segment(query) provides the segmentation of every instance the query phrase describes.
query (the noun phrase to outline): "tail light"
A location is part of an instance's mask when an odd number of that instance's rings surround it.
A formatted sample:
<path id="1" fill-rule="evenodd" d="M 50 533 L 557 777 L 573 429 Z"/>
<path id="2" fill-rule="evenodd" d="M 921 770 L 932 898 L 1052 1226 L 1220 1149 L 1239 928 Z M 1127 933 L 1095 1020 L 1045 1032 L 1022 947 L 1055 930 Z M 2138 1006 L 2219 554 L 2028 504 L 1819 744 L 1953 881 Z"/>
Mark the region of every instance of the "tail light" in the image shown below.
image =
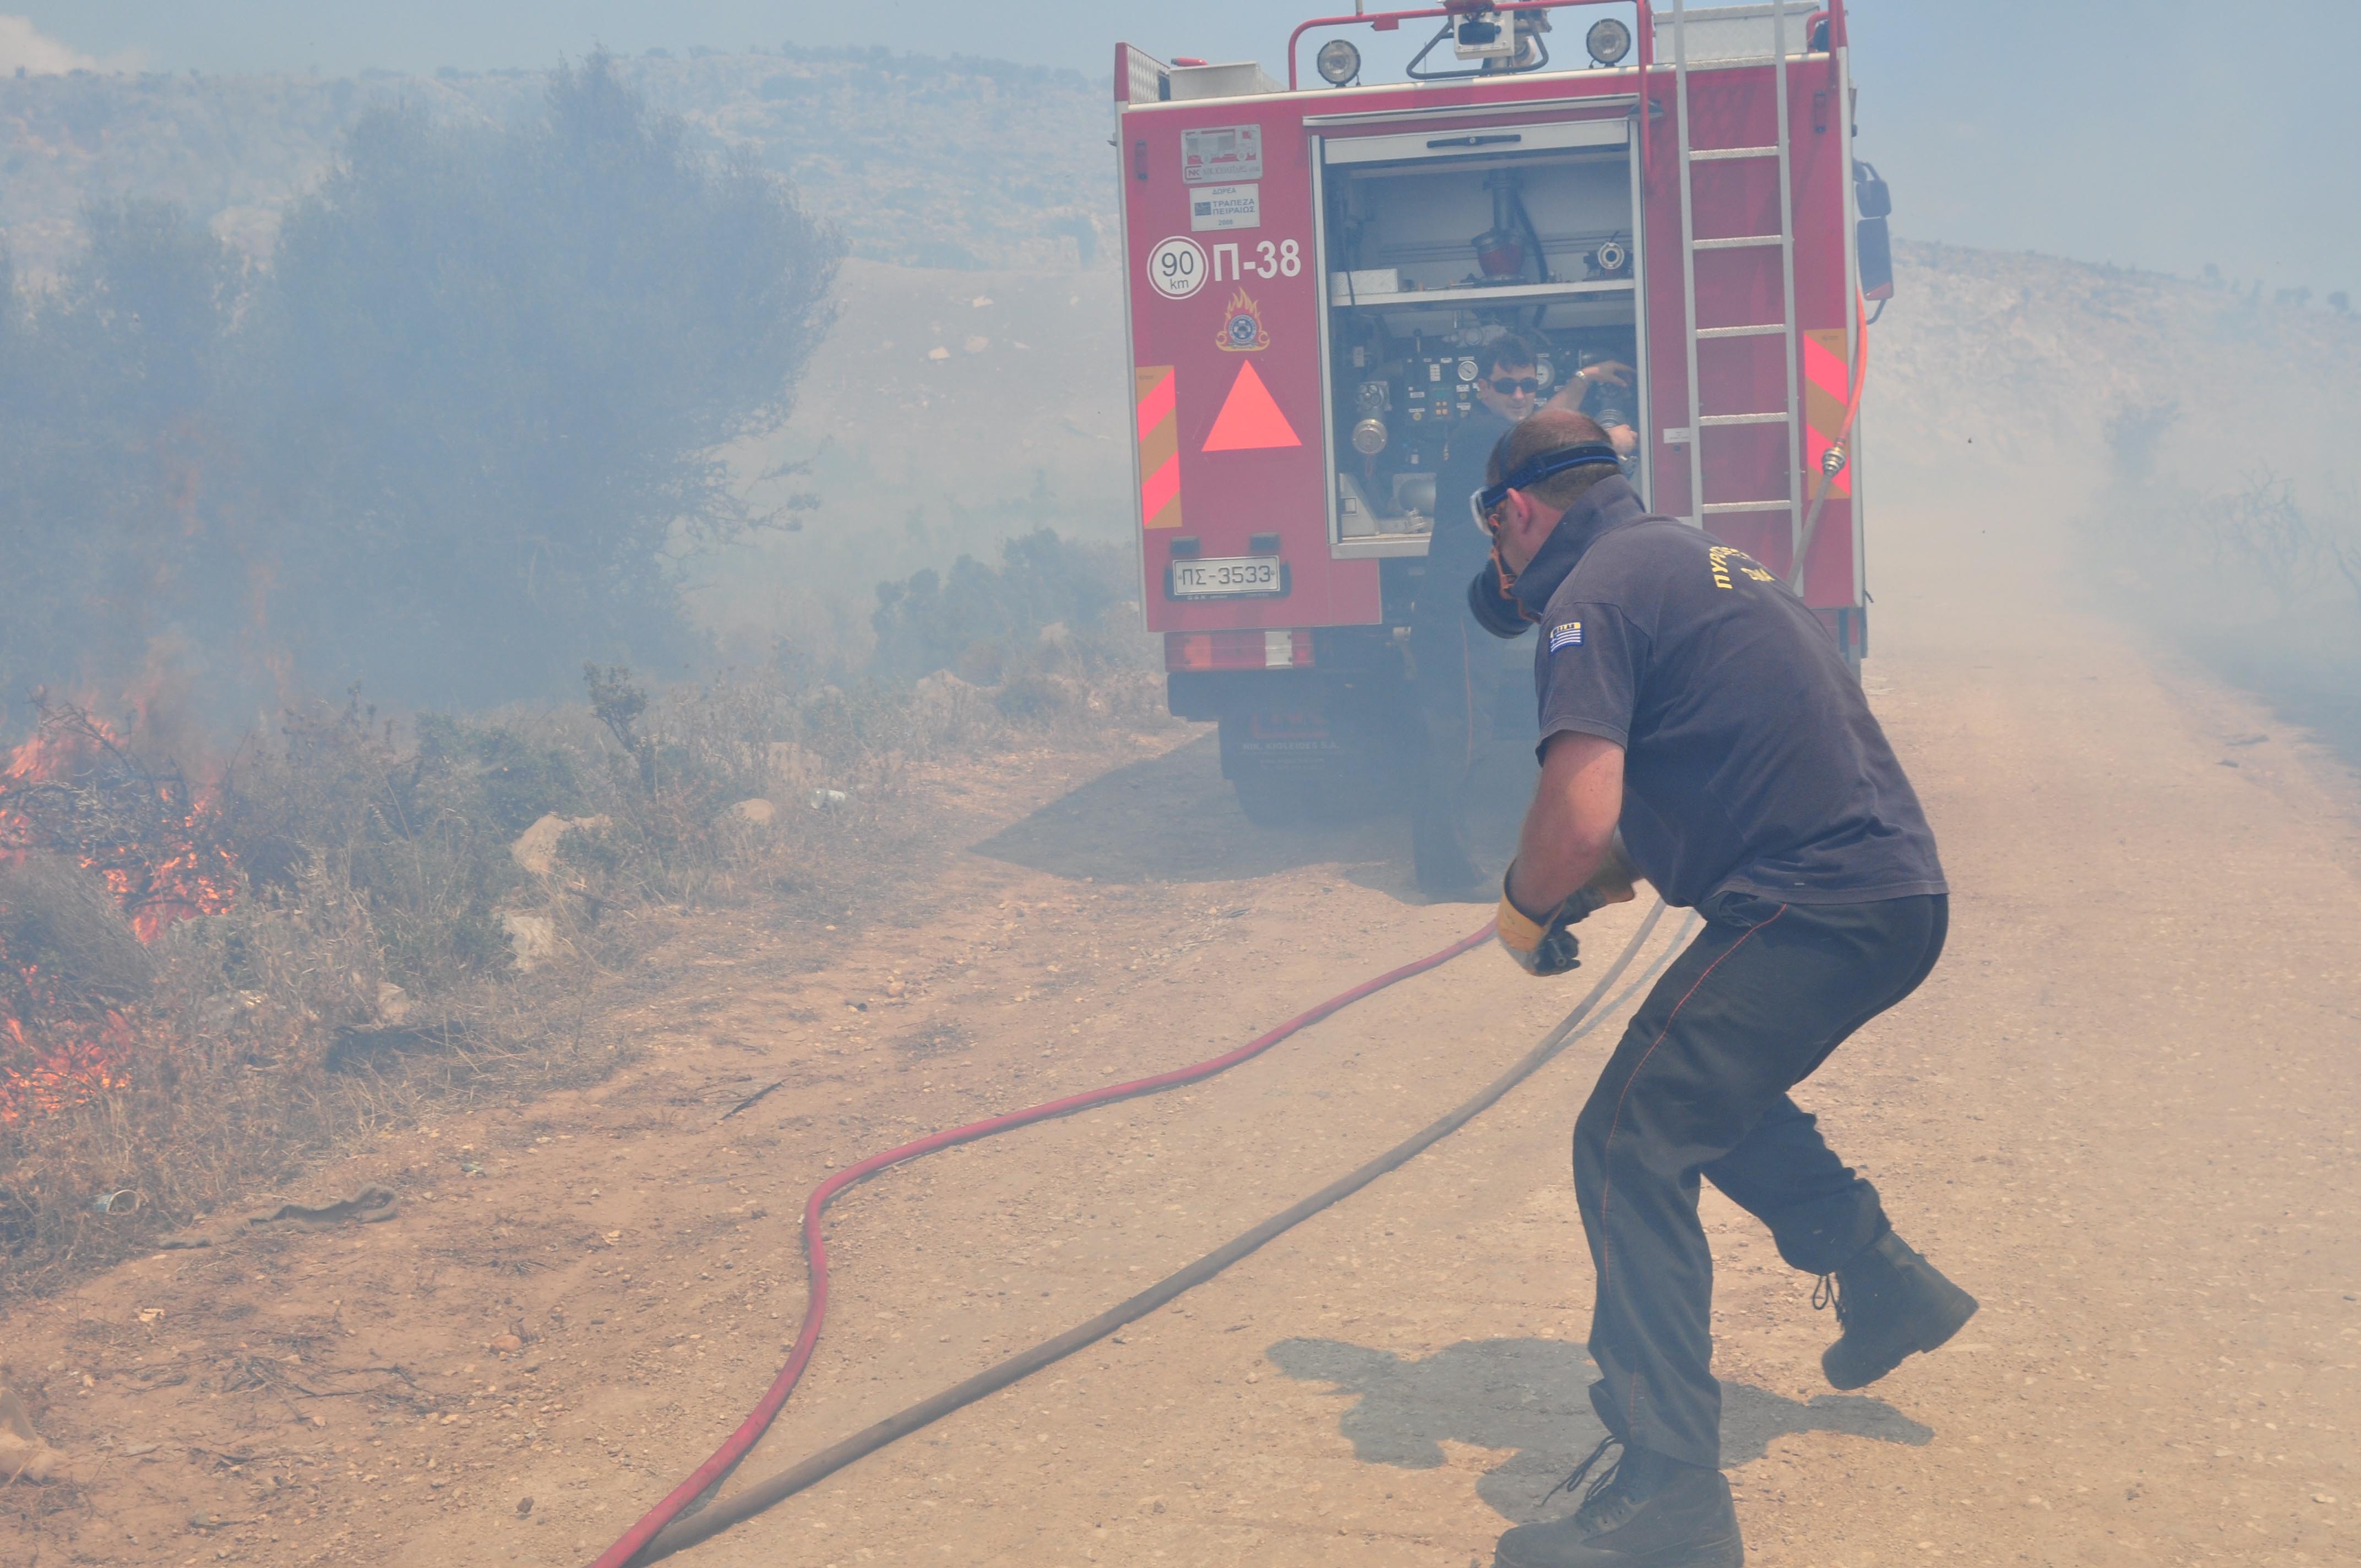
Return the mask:
<path id="1" fill-rule="evenodd" d="M 1308 630 L 1250 630 L 1168 633 L 1166 637 L 1166 666 L 1169 671 L 1195 671 L 1311 667 L 1313 663 L 1312 633 Z"/>

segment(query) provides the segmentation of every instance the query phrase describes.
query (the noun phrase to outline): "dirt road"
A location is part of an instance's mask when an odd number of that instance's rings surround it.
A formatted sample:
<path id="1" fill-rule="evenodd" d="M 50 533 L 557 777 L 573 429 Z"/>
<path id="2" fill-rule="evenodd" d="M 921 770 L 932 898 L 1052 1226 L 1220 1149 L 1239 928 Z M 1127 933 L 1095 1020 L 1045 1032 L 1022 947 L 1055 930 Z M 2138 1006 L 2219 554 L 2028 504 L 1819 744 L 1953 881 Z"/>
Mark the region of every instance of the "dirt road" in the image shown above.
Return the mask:
<path id="1" fill-rule="evenodd" d="M 2045 609 L 2032 636 L 1974 613 L 1978 534 L 1930 520 L 1916 563 L 1890 571 L 1869 685 L 1937 823 L 1956 894 L 1950 952 L 1922 992 L 1841 1050 L 1802 1096 L 1882 1189 L 1904 1232 L 1985 1302 L 1961 1341 L 1854 1398 L 1828 1391 L 1816 1361 L 1833 1327 L 1747 1219 L 1708 1193 L 1730 1464 L 1757 1564 L 2344 1563 L 2361 1559 L 2361 974 L 2352 934 L 2361 862 L 2350 783 L 2254 706 L 2145 656 L 2110 627 Z M 1093 777 L 1051 755 L 963 780 L 978 827 L 906 927 L 816 953 L 800 936 L 717 917 L 661 956 L 678 981 L 634 1019 L 641 1063 L 593 1091 L 443 1120 L 320 1174 L 320 1192 L 385 1179 L 405 1201 L 394 1222 L 148 1258 L 0 1322 L 0 1356 L 40 1387 L 46 1434 L 72 1454 L 73 1486 L 9 1489 L 0 1553 L 10 1563 L 583 1563 L 722 1436 L 770 1376 L 802 1303 L 796 1212 L 829 1168 L 924 1129 L 1211 1054 L 1359 978 L 1463 935 L 1489 911 L 1412 903 L 1393 828 L 1380 823 L 1303 840 L 1250 829 L 1221 794 L 1209 740 L 1166 740 Z M 1567 1176 L 1567 1131 L 1612 1031 L 1578 1047 L 1468 1130 L 1116 1340 L 948 1420 L 681 1560 L 715 1564 L 1479 1564 L 1597 1438 L 1584 1401 L 1587 1267 Z M 1521 1052 L 1579 989 L 1524 981 L 1483 951 L 1370 1001 L 1218 1081 L 960 1149 L 860 1190 L 836 1211 L 838 1299 L 817 1365 L 746 1473 L 759 1475 L 1115 1300 L 1389 1145 Z M 1627 907 L 1585 940 L 1603 954 L 1637 918 Z"/>

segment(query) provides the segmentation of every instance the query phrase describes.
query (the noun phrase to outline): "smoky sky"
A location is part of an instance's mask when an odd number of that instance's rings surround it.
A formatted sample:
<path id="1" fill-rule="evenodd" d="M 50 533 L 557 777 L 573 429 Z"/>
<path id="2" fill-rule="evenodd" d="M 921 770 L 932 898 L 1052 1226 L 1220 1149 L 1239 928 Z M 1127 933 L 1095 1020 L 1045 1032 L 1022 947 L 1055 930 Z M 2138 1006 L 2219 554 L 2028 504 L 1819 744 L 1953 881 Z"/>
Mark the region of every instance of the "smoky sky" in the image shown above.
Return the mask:
<path id="1" fill-rule="evenodd" d="M 2217 0 L 2058 0 L 2036 6 L 1943 0 L 1861 0 L 1852 9 L 1861 156 L 1875 161 L 1894 187 L 1897 229 L 1905 236 L 2196 275 L 2209 262 L 2235 279 L 2325 291 L 2361 287 L 2352 191 L 2361 168 L 2361 97 L 2348 79 L 2361 49 L 2361 6 L 2351 0 L 2290 0 L 2268 7 Z M 1259 60 L 1283 76 L 1287 34 L 1297 19 L 1342 7 L 1253 0 L 413 0 L 401 6 L 319 0 L 0 0 L 71 49 L 105 64 L 211 72 L 533 68 L 601 44 L 620 51 L 847 44 L 927 54 L 970 54 L 1061 67 L 1104 79 L 1118 38 L 1164 54 Z M 1410 27 L 1388 39 L 1363 33 L 1373 69 L 1404 53 Z M 1560 58 L 1574 54 L 1578 27 L 1562 22 Z"/>

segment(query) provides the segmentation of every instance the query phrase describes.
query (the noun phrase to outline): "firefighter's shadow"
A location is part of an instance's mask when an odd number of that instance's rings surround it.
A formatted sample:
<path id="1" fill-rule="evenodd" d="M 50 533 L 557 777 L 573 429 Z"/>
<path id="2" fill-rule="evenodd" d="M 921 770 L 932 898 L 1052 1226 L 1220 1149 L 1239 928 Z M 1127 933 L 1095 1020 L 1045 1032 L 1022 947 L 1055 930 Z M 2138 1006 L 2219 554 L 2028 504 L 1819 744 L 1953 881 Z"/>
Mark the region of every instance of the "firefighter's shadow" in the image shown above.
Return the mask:
<path id="1" fill-rule="evenodd" d="M 1465 1342 L 1417 1360 L 1334 1340 L 1290 1339 L 1272 1346 L 1266 1354 L 1287 1376 L 1355 1397 L 1339 1427 L 1364 1463 L 1431 1469 L 1446 1464 L 1443 1441 L 1514 1453 L 1477 1482 L 1478 1496 L 1505 1518 L 1523 1521 L 1546 1511 L 1543 1500 L 1604 1435 L 1587 1396 L 1596 1370 L 1576 1344 L 1535 1339 Z M 1878 1398 L 1829 1394 L 1801 1402 L 1742 1384 L 1724 1382 L 1722 1431 L 1724 1464 L 1734 1467 L 1763 1457 L 1772 1439 L 1791 1432 L 1830 1431 L 1915 1446 L 1930 1442 L 1934 1432 Z"/>

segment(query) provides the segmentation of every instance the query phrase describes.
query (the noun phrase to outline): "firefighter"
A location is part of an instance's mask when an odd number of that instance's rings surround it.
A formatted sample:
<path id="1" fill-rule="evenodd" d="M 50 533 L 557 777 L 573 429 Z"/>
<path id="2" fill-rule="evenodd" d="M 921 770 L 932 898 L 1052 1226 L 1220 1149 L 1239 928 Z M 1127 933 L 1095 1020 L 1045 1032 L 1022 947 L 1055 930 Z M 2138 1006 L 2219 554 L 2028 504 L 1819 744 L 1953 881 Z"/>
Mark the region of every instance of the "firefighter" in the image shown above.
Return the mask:
<path id="1" fill-rule="evenodd" d="M 1572 1515 L 1510 1530 L 1498 1542 L 1498 1568 L 1736 1568 L 1743 1552 L 1719 1450 L 1719 1387 L 1709 1372 L 1711 1258 L 1697 1210 L 1701 1177 L 1766 1224 L 1789 1265 L 1820 1277 L 1840 1332 L 1822 1360 L 1832 1386 L 1858 1389 L 1959 1332 L 1978 1303 L 1894 1234 L 1872 1186 L 1842 1163 L 1788 1093 L 1855 1030 L 1912 992 L 1937 962 L 1947 927 L 1947 884 L 1919 803 L 1832 639 L 1771 571 L 1697 529 L 1646 512 L 1595 421 L 1552 409 L 1516 427 L 1493 454 L 1479 506 L 1496 554 L 1468 587 L 1471 614 L 1498 635 L 1539 630 L 1535 658 L 1542 772 L 1499 905 L 1499 939 L 1530 973 L 1562 973 L 1579 960 L 1573 925 L 1602 902 L 1630 897 L 1633 872 L 1708 922 L 1638 1008 L 1575 1124 L 1576 1198 L 1595 1269 L 1592 1403 L 1609 1435 L 1565 1486 L 1591 1486 Z"/>
<path id="2" fill-rule="evenodd" d="M 1455 426 L 1436 483 L 1435 514 L 1422 591 L 1411 606 L 1410 644 L 1415 707 L 1424 741 L 1412 821 L 1412 862 L 1417 885 L 1429 897 L 1469 899 L 1490 896 L 1468 845 L 1473 788 L 1488 715 L 1504 690 L 1505 670 L 1471 623 L 1462 587 L 1488 556 L 1489 542 L 1466 511 L 1466 500 L 1485 484 L 1485 465 L 1498 440 L 1540 408 L 1536 345 L 1520 334 L 1498 335 L 1474 351 L 1480 369 L 1473 389 L 1480 405 Z M 1559 397 L 1579 399 L 1595 388 L 1629 385 L 1630 367 L 1608 360 L 1570 379 Z"/>
<path id="3" fill-rule="evenodd" d="M 1575 377 L 1569 378 L 1546 406 L 1585 413 L 1601 425 L 1612 445 L 1628 465 L 1637 453 L 1639 439 L 1630 413 L 1635 398 L 1633 367 L 1613 349 L 1591 346 L 1581 350 L 1582 366 Z"/>

